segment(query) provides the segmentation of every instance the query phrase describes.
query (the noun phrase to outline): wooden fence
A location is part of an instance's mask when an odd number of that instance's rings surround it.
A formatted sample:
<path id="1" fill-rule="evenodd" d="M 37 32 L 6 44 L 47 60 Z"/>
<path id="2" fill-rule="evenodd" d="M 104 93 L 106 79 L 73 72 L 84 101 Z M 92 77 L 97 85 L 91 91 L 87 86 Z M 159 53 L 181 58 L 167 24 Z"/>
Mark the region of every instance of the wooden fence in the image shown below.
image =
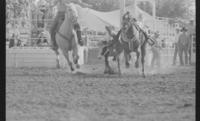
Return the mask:
<path id="1" fill-rule="evenodd" d="M 21 48 L 6 49 L 6 67 L 50 67 L 56 67 L 56 57 L 54 53 L 51 49 L 42 47 L 43 48 L 33 47 L 23 47 L 25 48 L 19 47 Z M 102 63 L 103 65 L 104 61 L 103 59 L 101 60 L 98 59 L 98 55 L 100 50 L 100 48 L 91 48 L 81 47 L 83 48 L 79 48 L 79 52 L 80 58 L 79 62 L 81 65 L 84 64 L 88 64 L 92 65 Z M 174 51 L 174 48 L 163 48 L 161 51 L 161 58 L 162 63 L 167 65 L 169 64 L 171 65 L 172 63 Z M 146 61 L 145 63 L 148 65 L 150 65 L 151 56 L 151 52 L 150 49 L 147 49 Z M 68 66 L 66 61 L 64 57 L 61 52 L 60 61 L 62 63 L 60 63 L 62 67 Z M 192 62 L 196 62 L 196 53 L 193 52 L 192 55 Z M 124 61 L 124 58 L 122 54 L 121 58 L 122 56 L 121 60 Z M 177 62 L 179 61 L 179 57 L 177 55 Z M 134 56 L 135 54 L 134 52 L 133 54 L 133 58 L 137 58 Z M 133 59 L 133 63 L 135 60 Z"/>

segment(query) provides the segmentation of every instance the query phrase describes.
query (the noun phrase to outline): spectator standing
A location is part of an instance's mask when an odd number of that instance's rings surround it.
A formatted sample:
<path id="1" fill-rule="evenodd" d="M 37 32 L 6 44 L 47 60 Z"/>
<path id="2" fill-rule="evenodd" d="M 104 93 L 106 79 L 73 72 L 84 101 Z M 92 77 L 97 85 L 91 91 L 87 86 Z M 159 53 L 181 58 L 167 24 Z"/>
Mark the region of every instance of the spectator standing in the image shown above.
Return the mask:
<path id="1" fill-rule="evenodd" d="M 175 41 L 174 46 L 175 44 L 175 49 L 173 59 L 173 65 L 176 65 L 176 59 L 178 52 L 178 42 L 180 34 L 180 30 L 178 29 L 176 29 Z"/>
<path id="2" fill-rule="evenodd" d="M 15 42 L 14 40 L 15 36 L 14 33 L 13 33 L 9 43 L 9 48 L 15 47 L 14 46 Z"/>
<path id="3" fill-rule="evenodd" d="M 187 30 L 184 26 L 182 29 L 182 32 L 179 37 L 178 44 L 179 51 L 180 65 L 183 66 L 184 65 L 182 57 L 184 52 L 185 55 L 185 64 L 188 64 L 188 52 L 190 45 L 190 39 L 188 35 L 187 33 L 186 35 Z"/>
<path id="4" fill-rule="evenodd" d="M 194 37 L 195 31 L 195 29 L 193 21 L 190 21 L 190 25 L 187 27 L 189 27 L 187 33 L 189 37 L 189 43 L 188 48 L 189 60 L 189 64 L 191 64 L 192 52 L 192 45 Z"/>
<path id="5" fill-rule="evenodd" d="M 152 53 L 152 56 L 151 65 L 153 68 L 156 61 L 156 64 L 159 68 L 160 66 L 160 52 L 161 48 L 158 41 L 159 41 L 159 33 L 157 32 L 155 33 L 154 34 L 153 39 L 155 40 L 155 44 L 153 45 L 151 49 Z"/>

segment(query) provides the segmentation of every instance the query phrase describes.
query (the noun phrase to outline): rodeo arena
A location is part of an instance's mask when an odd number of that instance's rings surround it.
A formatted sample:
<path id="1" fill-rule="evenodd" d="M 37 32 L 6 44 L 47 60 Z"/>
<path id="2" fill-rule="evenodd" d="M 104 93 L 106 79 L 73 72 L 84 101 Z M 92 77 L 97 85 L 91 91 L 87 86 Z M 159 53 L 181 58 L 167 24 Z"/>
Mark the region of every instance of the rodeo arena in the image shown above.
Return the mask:
<path id="1" fill-rule="evenodd" d="M 119 4 L 119 9 L 106 12 L 95 10 L 89 5 L 79 4 L 83 1 L 75 2 L 63 2 L 71 0 L 54 0 L 56 5 L 52 6 L 48 0 L 24 0 L 24 5 L 19 17 L 13 17 L 12 12 L 6 11 L 6 52 L 6 120 L 9 121 L 195 121 L 195 89 L 196 47 L 196 24 L 195 19 L 189 20 L 178 18 L 165 18 L 156 16 L 156 0 L 133 0 L 132 4 L 126 5 L 126 0 L 116 0 Z M 138 7 L 139 2 L 149 2 L 152 6 L 152 15 Z"/>

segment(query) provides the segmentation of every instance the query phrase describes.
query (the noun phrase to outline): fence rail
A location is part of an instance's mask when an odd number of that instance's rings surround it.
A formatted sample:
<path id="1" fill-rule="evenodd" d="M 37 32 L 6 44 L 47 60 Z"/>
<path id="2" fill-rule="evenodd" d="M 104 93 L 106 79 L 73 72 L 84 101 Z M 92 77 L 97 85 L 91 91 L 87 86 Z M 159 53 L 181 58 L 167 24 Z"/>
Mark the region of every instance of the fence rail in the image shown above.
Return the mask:
<path id="1" fill-rule="evenodd" d="M 17 47 L 10 49 L 6 49 L 6 67 L 56 67 L 56 57 L 54 52 L 48 47 Z M 79 49 L 80 60 L 79 63 L 82 64 L 93 64 L 102 63 L 105 61 L 101 60 L 97 60 L 99 59 L 97 57 L 101 48 L 89 48 L 83 47 Z M 161 50 L 161 58 L 164 63 L 165 61 L 165 64 L 171 64 L 172 62 L 174 52 L 174 48 L 166 48 Z M 67 63 L 63 55 L 61 53 L 60 61 L 62 62 L 60 63 L 62 67 L 66 67 L 67 65 Z M 150 60 L 148 59 L 151 55 L 151 53 L 150 49 L 147 49 L 147 57 L 146 55 L 147 64 L 151 63 L 147 60 Z M 192 62 L 195 62 L 196 58 L 196 54 L 194 53 L 192 53 Z M 178 57 L 177 60 L 178 61 L 179 61 Z M 135 58 L 135 56 L 132 57 Z M 123 62 L 123 57 L 122 60 Z"/>

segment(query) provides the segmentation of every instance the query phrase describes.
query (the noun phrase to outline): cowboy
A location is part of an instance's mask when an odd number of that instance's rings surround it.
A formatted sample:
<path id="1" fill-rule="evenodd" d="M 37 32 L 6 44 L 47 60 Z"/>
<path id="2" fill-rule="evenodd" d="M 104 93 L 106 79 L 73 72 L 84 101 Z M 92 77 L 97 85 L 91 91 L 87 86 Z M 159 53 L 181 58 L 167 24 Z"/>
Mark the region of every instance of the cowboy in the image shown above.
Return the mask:
<path id="1" fill-rule="evenodd" d="M 175 43 L 175 48 L 173 60 L 173 65 L 176 65 L 176 59 L 178 52 L 178 42 L 180 34 L 180 30 L 178 29 L 176 29 L 175 41 L 174 45 Z"/>
<path id="2" fill-rule="evenodd" d="M 55 40 L 55 35 L 57 31 L 58 31 L 60 26 L 64 20 L 65 18 L 65 12 L 67 8 L 67 7 L 71 7 L 72 11 L 73 10 L 76 20 L 74 20 L 74 28 L 77 34 L 78 42 L 81 45 L 83 45 L 81 36 L 80 26 L 77 20 L 78 16 L 76 9 L 72 4 L 68 6 L 65 5 L 65 0 L 58 0 L 54 1 L 54 2 L 53 6 L 50 7 L 52 7 L 56 6 L 57 8 L 57 13 L 53 23 L 53 25 L 51 29 L 51 35 L 52 49 L 54 49 L 58 48 L 58 47 Z M 92 7 L 89 5 L 84 3 L 83 4 L 81 0 L 77 0 L 77 3 L 83 5 L 83 6 Z M 68 3 L 71 1 L 68 1 L 70 0 L 66 1 Z"/>
<path id="3" fill-rule="evenodd" d="M 106 32 L 106 38 L 105 39 L 107 40 L 102 42 L 103 45 L 102 50 L 101 50 L 99 55 L 98 56 L 99 60 L 100 59 L 106 54 L 107 54 L 108 50 L 108 46 L 109 48 L 111 46 L 113 42 L 112 42 L 114 35 L 113 31 L 111 31 L 111 27 L 107 26 L 105 26 Z M 114 56 L 113 60 L 117 59 L 115 57 Z"/>
<path id="4" fill-rule="evenodd" d="M 151 38 L 153 38 L 155 43 L 152 47 L 151 49 L 152 53 L 152 57 L 153 55 L 151 62 L 151 66 L 153 67 L 155 62 L 158 62 L 156 63 L 159 68 L 160 66 L 160 54 L 161 46 L 160 46 L 158 41 L 159 39 L 159 32 L 157 32 L 159 31 L 155 32 L 153 37 Z"/>
<path id="5" fill-rule="evenodd" d="M 184 26 L 181 31 L 182 31 L 182 32 L 179 37 L 178 42 L 179 51 L 180 65 L 183 66 L 184 65 L 182 57 L 184 51 L 185 57 L 185 64 L 188 64 L 188 51 L 190 44 L 190 39 L 188 35 L 186 34 L 187 30 Z"/>
<path id="6" fill-rule="evenodd" d="M 189 37 L 190 41 L 189 42 L 189 47 L 188 45 L 189 49 L 188 47 L 189 61 L 190 66 L 191 64 L 191 60 L 192 56 L 191 58 L 192 54 L 192 43 L 195 36 L 195 32 L 194 21 L 192 20 L 190 20 L 190 25 L 187 27 L 189 27 L 187 33 Z"/>
<path id="7" fill-rule="evenodd" d="M 122 19 L 122 23 L 123 27 L 125 25 L 123 24 L 130 23 L 131 18 L 132 18 L 129 11 L 128 11 L 123 15 Z"/>
<path id="8" fill-rule="evenodd" d="M 132 27 L 133 24 L 131 23 L 135 21 L 132 21 L 136 19 L 132 18 L 129 11 L 128 11 L 123 15 L 122 20 L 122 28 L 123 32 L 122 30 L 122 35 L 121 35 L 124 40 L 128 42 L 129 46 L 129 49 L 132 50 L 133 48 L 133 42 L 131 42 L 137 40 L 133 37 L 135 37 L 134 34 L 133 25 Z"/>

